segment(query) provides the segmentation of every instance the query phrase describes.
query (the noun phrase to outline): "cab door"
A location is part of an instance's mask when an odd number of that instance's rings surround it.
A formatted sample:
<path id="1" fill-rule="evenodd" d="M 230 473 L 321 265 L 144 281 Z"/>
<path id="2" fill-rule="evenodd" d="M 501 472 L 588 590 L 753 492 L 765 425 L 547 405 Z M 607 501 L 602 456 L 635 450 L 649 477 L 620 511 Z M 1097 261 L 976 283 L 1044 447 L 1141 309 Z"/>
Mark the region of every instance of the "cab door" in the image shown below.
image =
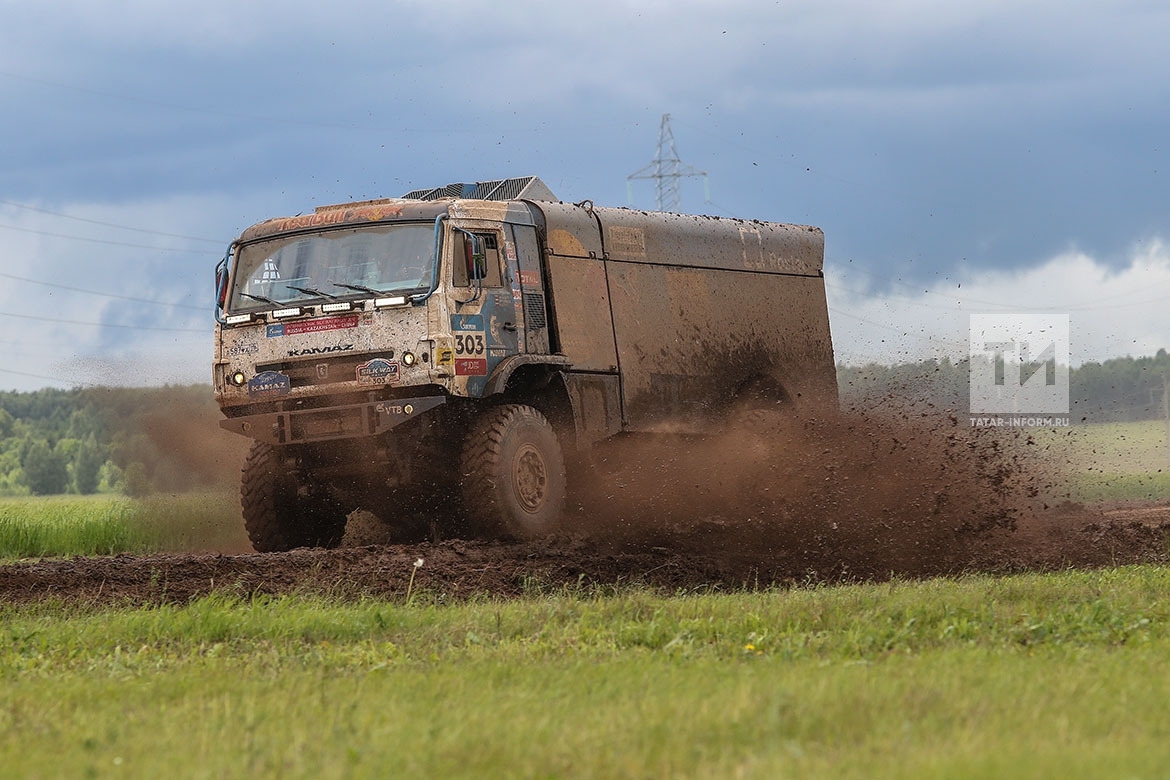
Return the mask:
<path id="1" fill-rule="evenodd" d="M 509 251 L 515 256 L 514 245 L 510 251 L 510 232 L 502 229 L 458 229 L 454 231 L 456 251 L 453 266 L 453 287 L 456 301 L 451 319 L 454 354 L 454 372 L 457 378 L 466 378 L 468 396 L 481 396 L 487 379 L 501 361 L 519 351 L 519 326 L 518 309 L 512 290 L 512 279 L 516 278 L 515 261 L 506 259 Z"/>

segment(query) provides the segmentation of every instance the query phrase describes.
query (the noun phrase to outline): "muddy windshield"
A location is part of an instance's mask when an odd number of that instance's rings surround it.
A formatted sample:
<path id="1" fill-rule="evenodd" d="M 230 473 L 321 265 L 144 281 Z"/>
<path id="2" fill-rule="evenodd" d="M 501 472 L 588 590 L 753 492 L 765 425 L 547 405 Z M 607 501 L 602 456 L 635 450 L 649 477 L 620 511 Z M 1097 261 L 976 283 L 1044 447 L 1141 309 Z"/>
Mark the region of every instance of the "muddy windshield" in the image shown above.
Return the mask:
<path id="1" fill-rule="evenodd" d="M 431 287 L 434 268 L 435 231 L 433 223 L 406 223 L 330 230 L 290 237 L 279 237 L 242 246 L 237 258 L 229 310 L 237 312 L 268 308 L 275 304 L 298 304 L 312 300 L 341 298 L 393 292 L 399 294 L 428 291 Z"/>

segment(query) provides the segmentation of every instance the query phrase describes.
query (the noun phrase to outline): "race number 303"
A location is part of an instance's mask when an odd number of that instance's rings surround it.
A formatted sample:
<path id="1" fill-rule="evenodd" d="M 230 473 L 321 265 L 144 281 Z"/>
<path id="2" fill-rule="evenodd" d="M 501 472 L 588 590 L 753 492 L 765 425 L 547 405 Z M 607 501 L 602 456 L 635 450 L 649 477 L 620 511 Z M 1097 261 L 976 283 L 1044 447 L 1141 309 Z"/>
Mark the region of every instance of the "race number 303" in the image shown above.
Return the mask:
<path id="1" fill-rule="evenodd" d="M 456 356 L 469 356 L 474 357 L 486 355 L 486 342 L 484 320 L 483 316 L 478 314 L 461 315 L 457 314 L 452 316 L 452 329 Z"/>
<path id="2" fill-rule="evenodd" d="M 485 354 L 486 348 L 483 332 L 477 333 L 455 334 L 455 349 L 456 355 L 479 356 Z"/>

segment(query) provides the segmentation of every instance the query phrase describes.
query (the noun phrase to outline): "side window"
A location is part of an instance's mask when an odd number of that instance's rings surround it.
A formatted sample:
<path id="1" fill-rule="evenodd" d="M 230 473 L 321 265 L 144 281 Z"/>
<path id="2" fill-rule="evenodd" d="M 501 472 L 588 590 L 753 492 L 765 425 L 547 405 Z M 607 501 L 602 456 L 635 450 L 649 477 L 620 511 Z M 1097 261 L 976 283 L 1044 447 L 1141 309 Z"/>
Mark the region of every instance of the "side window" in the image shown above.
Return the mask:
<path id="1" fill-rule="evenodd" d="M 452 233 L 454 241 L 453 284 L 457 287 L 475 287 L 476 281 L 468 271 L 476 265 L 472 255 L 473 236 L 479 240 L 475 249 L 482 249 L 484 256 L 481 266 L 483 276 L 482 283 L 484 287 L 502 287 L 500 245 L 498 233 L 486 231 L 466 233 L 456 229 Z"/>

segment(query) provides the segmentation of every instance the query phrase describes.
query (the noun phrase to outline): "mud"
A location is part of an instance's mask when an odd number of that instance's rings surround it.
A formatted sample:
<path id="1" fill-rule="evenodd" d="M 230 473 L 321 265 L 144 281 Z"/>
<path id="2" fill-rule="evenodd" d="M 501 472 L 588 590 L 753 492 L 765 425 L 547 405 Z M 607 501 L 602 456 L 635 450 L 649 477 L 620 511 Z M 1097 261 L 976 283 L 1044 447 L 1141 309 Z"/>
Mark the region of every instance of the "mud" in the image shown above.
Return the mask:
<path id="1" fill-rule="evenodd" d="M 330 550 L 306 549 L 285 553 L 230 555 L 212 553 L 79 558 L 10 564 L 0 567 L 0 599 L 11 602 L 49 600 L 121 605 L 183 602 L 216 591 L 248 597 L 253 594 L 322 594 L 345 598 L 365 596 L 403 598 L 417 559 L 425 561 L 417 570 L 413 588 L 434 598 L 506 597 L 582 585 L 642 585 L 671 593 L 801 586 L 819 582 L 854 581 L 980 572 L 1003 573 L 1167 561 L 1170 507 L 1148 508 L 1138 516 L 1070 505 L 1025 518 L 1015 531 L 997 530 L 984 535 L 976 544 L 963 544 L 964 555 L 949 555 L 936 561 L 925 555 L 910 569 L 884 568 L 854 558 L 846 567 L 830 534 L 823 536 L 809 552 L 775 557 L 726 548 L 713 528 L 658 539 L 661 544 L 620 549 L 581 536 L 520 543 L 451 540 L 413 545 L 371 545 Z M 808 565 L 822 560 L 832 564 L 825 572 Z M 845 554 L 858 554 L 851 544 Z"/>
<path id="2" fill-rule="evenodd" d="M 1166 561 L 1170 534 L 1170 506 L 1108 507 L 1060 503 L 1061 477 L 1039 458 L 1026 434 L 971 430 L 948 414 L 848 415 L 805 419 L 758 411 L 744 414 L 726 434 L 701 438 L 658 437 L 614 441 L 582 465 L 561 535 L 533 541 L 437 539 L 421 544 L 395 544 L 394 532 L 367 511 L 352 514 L 342 548 L 271 554 L 200 553 L 36 561 L 0 566 L 0 599 L 12 602 L 51 599 L 107 604 L 182 602 L 214 591 L 240 594 L 320 593 L 341 597 L 403 597 L 414 572 L 414 589 L 434 598 L 506 597 L 564 587 L 640 585 L 672 593 L 953 575 L 972 572 L 1000 573 Z"/>

